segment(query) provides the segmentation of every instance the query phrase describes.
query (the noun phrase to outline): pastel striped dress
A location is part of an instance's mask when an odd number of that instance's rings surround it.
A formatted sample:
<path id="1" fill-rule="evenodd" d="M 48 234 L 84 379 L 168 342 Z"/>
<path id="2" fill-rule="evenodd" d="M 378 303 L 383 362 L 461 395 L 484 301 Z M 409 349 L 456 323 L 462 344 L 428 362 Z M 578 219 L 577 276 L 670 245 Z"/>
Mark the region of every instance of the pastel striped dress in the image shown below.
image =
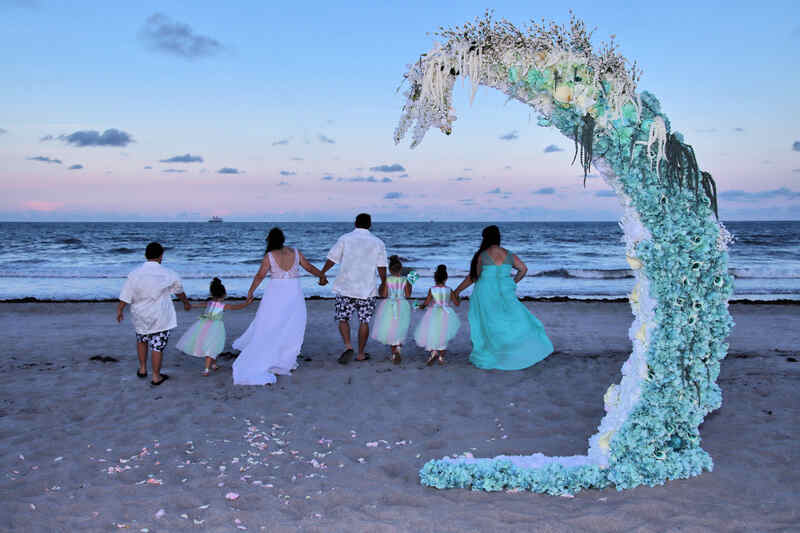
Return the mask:
<path id="1" fill-rule="evenodd" d="M 430 289 L 433 300 L 428 307 L 414 334 L 415 341 L 421 347 L 428 351 L 435 350 L 446 350 L 448 342 L 456 335 L 460 326 L 460 321 L 454 310 L 449 304 L 452 290 L 448 286 L 442 287 L 435 286 Z"/>
<path id="2" fill-rule="evenodd" d="M 223 319 L 224 302 L 211 300 L 208 304 L 204 312 L 200 317 L 184 334 L 177 343 L 177 348 L 188 355 L 199 357 L 210 357 L 215 359 L 224 350 L 226 335 Z"/>
<path id="3" fill-rule="evenodd" d="M 411 312 L 410 305 L 405 296 L 406 277 L 396 276 L 389 276 L 386 280 L 388 297 L 380 302 L 372 326 L 371 337 L 384 344 L 392 346 L 401 345 L 405 340 L 409 329 Z"/>

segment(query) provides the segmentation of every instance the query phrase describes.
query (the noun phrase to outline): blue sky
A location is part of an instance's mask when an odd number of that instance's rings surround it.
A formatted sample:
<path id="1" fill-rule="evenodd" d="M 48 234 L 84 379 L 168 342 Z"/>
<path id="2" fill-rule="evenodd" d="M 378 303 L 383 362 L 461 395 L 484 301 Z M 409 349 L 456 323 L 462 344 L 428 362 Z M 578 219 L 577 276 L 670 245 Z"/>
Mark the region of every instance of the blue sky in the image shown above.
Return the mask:
<path id="1" fill-rule="evenodd" d="M 483 13 L 487 4 L 474 2 L 332 3 L 311 1 L 296 4 L 181 2 L 88 2 L 0 0 L 0 213 L 1 220 L 202 220 L 215 213 L 231 220 L 347 220 L 364 209 L 385 220 L 611 220 L 619 215 L 618 201 L 598 178 L 583 188 L 580 169 L 570 166 L 572 142 L 553 130 L 538 128 L 528 108 L 484 87 L 470 107 L 466 88 L 457 88 L 455 106 L 459 117 L 451 137 L 432 130 L 417 149 L 393 145 L 392 136 L 404 99 L 396 90 L 408 63 L 430 48 L 437 27 L 461 24 Z M 800 218 L 800 68 L 800 9 L 795 2 L 678 2 L 663 3 L 583 2 L 534 5 L 528 2 L 495 2 L 495 15 L 520 25 L 532 18 L 568 22 L 570 8 L 595 30 L 596 42 L 615 34 L 622 52 L 645 70 L 639 87 L 657 94 L 674 127 L 695 147 L 701 167 L 712 172 L 721 191 L 721 215 L 727 219 Z M 190 49 L 171 48 L 175 34 L 163 31 L 163 25 L 187 31 Z"/>

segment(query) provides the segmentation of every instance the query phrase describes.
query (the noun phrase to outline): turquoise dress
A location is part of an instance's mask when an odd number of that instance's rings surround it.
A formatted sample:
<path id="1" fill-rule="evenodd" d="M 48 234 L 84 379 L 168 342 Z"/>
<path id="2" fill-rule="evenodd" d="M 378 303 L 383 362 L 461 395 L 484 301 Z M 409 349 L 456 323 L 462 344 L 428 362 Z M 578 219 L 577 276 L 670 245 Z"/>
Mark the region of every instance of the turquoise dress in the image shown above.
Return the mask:
<path id="1" fill-rule="evenodd" d="M 511 276 L 513 254 L 509 251 L 502 265 L 496 265 L 486 251 L 480 257 L 482 269 L 471 296 L 468 316 L 471 330 L 470 334 L 473 348 L 469 361 L 476 366 L 485 369 L 516 370 L 527 368 L 542 360 L 553 352 L 553 346 L 546 334 L 542 323 L 517 299 L 516 286 Z"/>

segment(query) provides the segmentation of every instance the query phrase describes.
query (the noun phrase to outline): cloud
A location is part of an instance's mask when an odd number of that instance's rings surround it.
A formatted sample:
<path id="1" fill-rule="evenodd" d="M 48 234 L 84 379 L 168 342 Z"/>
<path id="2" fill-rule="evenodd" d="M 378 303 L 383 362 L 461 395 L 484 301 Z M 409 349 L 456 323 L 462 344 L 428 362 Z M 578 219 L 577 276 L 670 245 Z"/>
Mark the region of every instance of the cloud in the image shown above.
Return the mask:
<path id="1" fill-rule="evenodd" d="M 800 198 L 800 192 L 793 191 L 785 187 L 782 187 L 777 189 L 751 192 L 740 190 L 730 190 L 721 192 L 718 196 L 722 199 L 734 202 L 747 202 L 770 199 L 788 199 L 792 200 Z"/>
<path id="2" fill-rule="evenodd" d="M 81 164 L 75 164 L 68 167 L 69 170 L 77 170 L 82 169 L 85 167 Z"/>
<path id="3" fill-rule="evenodd" d="M 293 161 L 304 161 L 304 158 L 300 157 L 293 157 L 289 159 Z"/>
<path id="4" fill-rule="evenodd" d="M 509 141 L 518 139 L 519 137 L 517 130 L 515 130 L 506 134 L 500 135 L 499 138 L 500 140 Z"/>
<path id="5" fill-rule="evenodd" d="M 792 146 L 792 150 L 800 152 L 800 141 L 795 141 Z"/>
<path id="6" fill-rule="evenodd" d="M 188 153 L 183 155 L 179 155 L 166 159 L 159 160 L 162 163 L 183 163 L 204 162 L 203 158 L 200 156 L 194 156 Z"/>
<path id="7" fill-rule="evenodd" d="M 183 173 L 188 172 L 184 169 L 179 169 L 170 168 L 162 170 L 162 172 L 167 173 Z"/>
<path id="8" fill-rule="evenodd" d="M 272 142 L 272 146 L 281 146 L 288 145 L 290 141 L 289 137 L 285 139 L 283 139 L 276 141 Z"/>
<path id="9" fill-rule="evenodd" d="M 549 153 L 565 151 L 563 149 L 556 145 L 552 144 L 550 144 L 543 149 L 544 153 Z"/>
<path id="10" fill-rule="evenodd" d="M 286 181 L 282 181 L 278 183 L 278 186 L 287 186 L 290 184 Z"/>
<path id="11" fill-rule="evenodd" d="M 152 166 L 145 166 L 144 168 L 145 170 L 149 170 L 152 169 Z"/>
<path id="12" fill-rule="evenodd" d="M 40 138 L 40 142 L 45 142 L 50 141 L 55 139 L 56 138 L 52 135 L 48 134 L 49 135 L 44 135 L 44 136 Z"/>
<path id="13" fill-rule="evenodd" d="M 792 169 L 792 172 L 796 173 L 800 173 L 800 168 L 795 168 L 797 169 Z"/>
<path id="14" fill-rule="evenodd" d="M 87 130 L 77 131 L 69 135 L 62 135 L 57 138 L 68 143 L 79 147 L 94 146 L 126 146 L 133 141 L 131 135 L 123 131 L 113 128 L 105 130 L 102 134 L 94 130 Z"/>
<path id="15" fill-rule="evenodd" d="M 23 202 L 23 207 L 27 209 L 32 211 L 43 212 L 52 212 L 57 210 L 63 207 L 65 204 L 57 202 L 39 201 L 29 201 L 24 203 Z"/>
<path id="16" fill-rule="evenodd" d="M 594 195 L 595 197 L 606 198 L 616 197 L 617 195 L 614 191 L 610 190 L 598 190 L 600 191 L 596 191 Z"/>
<path id="17" fill-rule="evenodd" d="M 47 163 L 62 164 L 62 161 L 59 159 L 51 158 L 44 156 L 35 156 L 27 158 L 29 160 L 43 162 Z"/>
<path id="18" fill-rule="evenodd" d="M 468 172 L 474 170 L 471 168 L 464 168 L 463 171 Z"/>
<path id="19" fill-rule="evenodd" d="M 472 178 L 470 177 L 464 177 L 460 176 L 458 177 L 449 179 L 452 181 L 459 182 L 467 182 L 472 181 Z"/>
<path id="20" fill-rule="evenodd" d="M 330 144 L 335 144 L 336 141 L 320 133 L 319 135 L 318 133 L 318 140 L 323 143 Z"/>
<path id="21" fill-rule="evenodd" d="M 392 164 L 390 165 L 384 164 L 373 167 L 370 167 L 369 171 L 378 172 L 383 172 L 387 173 L 396 172 L 404 172 L 406 169 L 402 165 L 398 164 Z"/>
<path id="22" fill-rule="evenodd" d="M 509 165 L 507 165 L 503 168 L 506 170 L 510 170 L 513 168 Z"/>
<path id="23" fill-rule="evenodd" d="M 496 188 L 486 192 L 486 194 L 502 194 L 502 192 L 500 188 L 498 187 Z"/>
<path id="24" fill-rule="evenodd" d="M 7 130 L 2 128 L 0 128 L 0 135 L 2 135 L 8 132 L 7 131 Z"/>
<path id="25" fill-rule="evenodd" d="M 244 172 L 235 168 L 227 167 L 223 167 L 217 171 L 217 173 L 222 174 L 240 174 Z"/>
<path id="26" fill-rule="evenodd" d="M 295 176 L 297 172 L 291 171 L 282 170 L 278 173 L 282 176 Z"/>
<path id="27" fill-rule="evenodd" d="M 532 192 L 532 194 L 537 195 L 552 195 L 556 192 L 555 188 L 551 187 L 545 187 L 536 190 Z"/>
<path id="28" fill-rule="evenodd" d="M 736 127 L 732 128 L 732 131 L 737 132 L 743 132 L 745 131 L 744 128 L 739 127 Z"/>
<path id="29" fill-rule="evenodd" d="M 397 178 L 407 178 L 410 176 L 406 173 L 400 175 L 398 175 Z"/>
<path id="30" fill-rule="evenodd" d="M 381 179 L 378 179 L 372 176 L 365 177 L 337 178 L 337 182 L 365 183 L 390 183 L 392 182 L 391 178 L 385 177 Z"/>
<path id="31" fill-rule="evenodd" d="M 389 199 L 391 200 L 403 198 L 405 195 L 399 192 L 389 192 L 384 195 L 384 199 Z"/>
<path id="32" fill-rule="evenodd" d="M 146 19 L 145 24 L 139 34 L 139 38 L 149 45 L 152 49 L 191 60 L 198 58 L 211 56 L 223 50 L 223 45 L 215 39 L 207 36 L 196 34 L 189 25 L 174 21 L 167 16 L 160 13 L 155 13 Z"/>
<path id="33" fill-rule="evenodd" d="M 326 181 L 330 181 L 334 180 L 334 177 L 330 175 L 326 175 L 322 177 L 321 180 Z"/>

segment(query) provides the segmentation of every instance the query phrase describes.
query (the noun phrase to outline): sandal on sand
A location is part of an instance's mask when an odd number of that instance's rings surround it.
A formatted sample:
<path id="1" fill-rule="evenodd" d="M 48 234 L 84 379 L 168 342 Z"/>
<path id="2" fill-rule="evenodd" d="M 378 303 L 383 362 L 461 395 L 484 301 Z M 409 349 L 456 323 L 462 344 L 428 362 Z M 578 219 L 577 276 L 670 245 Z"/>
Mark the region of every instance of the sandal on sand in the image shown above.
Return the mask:
<path id="1" fill-rule="evenodd" d="M 401 349 L 398 347 L 392 354 L 391 360 L 393 364 L 397 365 L 401 363 L 402 359 L 401 353 Z"/>
<path id="2" fill-rule="evenodd" d="M 431 366 L 439 356 L 439 353 L 435 350 L 433 350 L 430 355 L 427 361 L 426 362 L 426 366 Z"/>
<path id="3" fill-rule="evenodd" d="M 338 363 L 343 365 L 347 364 L 351 360 L 354 353 L 355 352 L 351 349 L 347 349 L 342 353 L 338 359 Z"/>
<path id="4" fill-rule="evenodd" d="M 147 372 L 141 373 L 137 370 L 136 374 L 138 378 L 142 379 L 147 377 Z"/>
<path id="5" fill-rule="evenodd" d="M 444 357 L 440 352 L 438 355 L 438 361 L 439 365 L 444 365 L 445 363 Z"/>
<path id="6" fill-rule="evenodd" d="M 356 358 L 355 361 L 362 362 L 372 359 L 368 353 L 363 354 L 365 355 L 363 359 L 360 359 Z"/>
<path id="7" fill-rule="evenodd" d="M 169 379 L 169 376 L 165 374 L 161 374 L 161 380 L 157 382 L 151 381 L 151 386 L 158 386 L 162 384 L 164 382 Z"/>
<path id="8" fill-rule="evenodd" d="M 202 371 L 201 375 L 205 377 L 208 377 L 210 374 L 209 375 L 210 369 L 208 368 L 206 368 Z"/>

